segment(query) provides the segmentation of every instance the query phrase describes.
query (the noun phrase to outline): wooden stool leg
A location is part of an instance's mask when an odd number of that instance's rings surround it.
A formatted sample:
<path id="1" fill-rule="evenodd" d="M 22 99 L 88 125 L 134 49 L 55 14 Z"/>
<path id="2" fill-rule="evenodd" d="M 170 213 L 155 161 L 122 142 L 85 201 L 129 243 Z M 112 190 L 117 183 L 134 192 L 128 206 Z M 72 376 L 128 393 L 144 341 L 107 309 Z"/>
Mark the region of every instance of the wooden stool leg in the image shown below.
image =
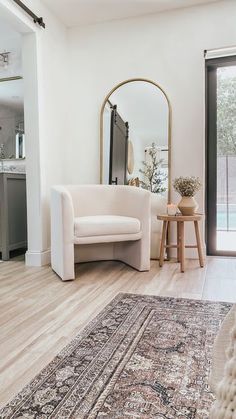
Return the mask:
<path id="1" fill-rule="evenodd" d="M 177 250 L 177 261 L 180 262 L 180 232 L 179 223 L 178 221 L 176 222 L 177 226 L 177 247 L 178 245 Z"/>
<path id="2" fill-rule="evenodd" d="M 185 245 L 184 228 L 184 222 L 180 222 L 180 227 L 179 225 L 180 233 L 180 256 L 181 272 L 184 272 L 185 270 Z"/>
<path id="3" fill-rule="evenodd" d="M 165 221 L 163 222 L 162 235 L 162 236 L 160 248 L 160 252 L 159 265 L 161 268 L 163 265 L 164 259 L 165 243 L 167 231 L 168 223 L 169 222 Z"/>
<path id="4" fill-rule="evenodd" d="M 195 232 L 197 244 L 197 247 L 199 259 L 200 267 L 204 267 L 204 260 L 202 250 L 202 246 L 200 234 L 198 221 L 194 221 Z"/>

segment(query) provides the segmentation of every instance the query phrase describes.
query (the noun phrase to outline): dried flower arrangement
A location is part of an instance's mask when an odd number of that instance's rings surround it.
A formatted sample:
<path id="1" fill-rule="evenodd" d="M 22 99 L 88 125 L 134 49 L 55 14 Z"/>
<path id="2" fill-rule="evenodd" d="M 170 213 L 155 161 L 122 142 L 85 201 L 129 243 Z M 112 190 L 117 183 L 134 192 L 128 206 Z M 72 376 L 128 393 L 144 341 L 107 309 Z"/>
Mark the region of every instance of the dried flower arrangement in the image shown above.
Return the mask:
<path id="1" fill-rule="evenodd" d="M 173 185 L 174 189 L 183 197 L 193 197 L 198 192 L 202 185 L 200 179 L 197 177 L 192 176 L 190 177 L 182 177 L 182 176 L 175 179 L 174 178 Z"/>

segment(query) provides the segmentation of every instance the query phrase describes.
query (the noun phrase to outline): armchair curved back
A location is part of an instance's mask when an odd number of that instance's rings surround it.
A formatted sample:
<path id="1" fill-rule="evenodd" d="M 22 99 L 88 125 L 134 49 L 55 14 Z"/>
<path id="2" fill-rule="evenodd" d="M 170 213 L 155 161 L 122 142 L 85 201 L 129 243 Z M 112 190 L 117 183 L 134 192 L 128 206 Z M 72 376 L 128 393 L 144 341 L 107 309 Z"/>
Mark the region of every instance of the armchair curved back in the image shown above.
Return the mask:
<path id="1" fill-rule="evenodd" d="M 151 195 L 149 191 L 129 186 L 95 185 L 67 185 L 59 188 L 64 188 L 70 195 L 73 203 L 74 215 L 76 217 L 82 216 L 103 215 L 121 215 L 142 218 L 143 215 L 148 206 L 150 207 Z"/>

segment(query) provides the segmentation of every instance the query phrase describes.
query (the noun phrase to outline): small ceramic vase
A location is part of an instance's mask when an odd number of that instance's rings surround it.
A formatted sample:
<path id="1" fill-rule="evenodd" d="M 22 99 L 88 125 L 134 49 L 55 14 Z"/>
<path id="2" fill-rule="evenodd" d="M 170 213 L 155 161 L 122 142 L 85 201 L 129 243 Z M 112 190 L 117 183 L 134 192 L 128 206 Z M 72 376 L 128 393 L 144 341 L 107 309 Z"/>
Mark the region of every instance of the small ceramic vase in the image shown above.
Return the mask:
<path id="1" fill-rule="evenodd" d="M 178 205 L 178 207 L 182 215 L 190 216 L 195 214 L 198 208 L 198 204 L 195 199 L 194 197 L 185 196 L 184 195 Z"/>

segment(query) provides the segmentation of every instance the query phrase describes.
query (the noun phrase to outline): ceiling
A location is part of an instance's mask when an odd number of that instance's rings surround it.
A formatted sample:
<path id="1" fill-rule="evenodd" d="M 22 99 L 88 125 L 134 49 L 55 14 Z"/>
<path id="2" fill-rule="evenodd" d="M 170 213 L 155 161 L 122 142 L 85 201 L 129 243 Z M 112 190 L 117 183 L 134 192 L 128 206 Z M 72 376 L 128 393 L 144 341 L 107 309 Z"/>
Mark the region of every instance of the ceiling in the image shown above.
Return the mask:
<path id="1" fill-rule="evenodd" d="M 135 17 L 148 14 L 156 13 L 169 10 L 216 2 L 217 0 L 42 0 L 52 12 L 68 27 L 82 25 L 119 19 L 124 19 L 130 17 Z"/>

